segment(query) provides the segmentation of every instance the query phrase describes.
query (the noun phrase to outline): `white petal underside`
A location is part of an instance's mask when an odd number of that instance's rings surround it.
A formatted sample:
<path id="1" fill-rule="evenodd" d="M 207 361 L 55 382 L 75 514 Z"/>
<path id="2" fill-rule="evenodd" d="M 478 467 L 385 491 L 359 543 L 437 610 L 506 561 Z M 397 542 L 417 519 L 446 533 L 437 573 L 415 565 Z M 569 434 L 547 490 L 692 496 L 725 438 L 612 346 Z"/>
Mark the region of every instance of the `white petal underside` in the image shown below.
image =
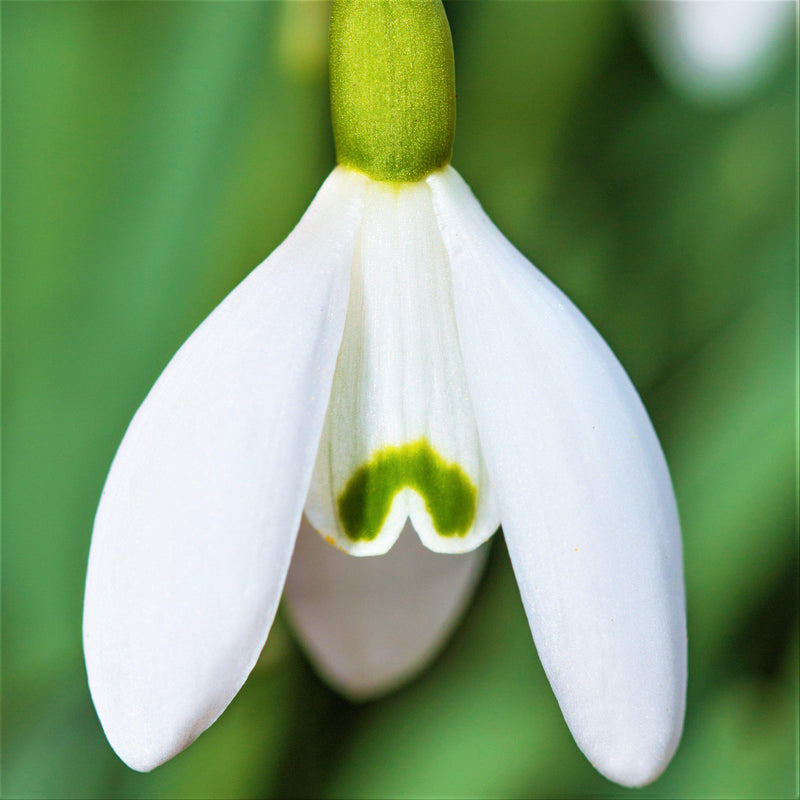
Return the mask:
<path id="1" fill-rule="evenodd" d="M 246 679 L 263 647 L 281 594 L 314 463 L 345 319 L 351 259 L 362 211 L 363 177 L 338 169 L 333 172 L 292 234 L 264 263 L 254 270 L 190 337 L 167 366 L 131 422 L 107 478 L 95 522 L 87 578 L 84 617 L 84 646 L 91 694 L 108 739 L 121 758 L 136 770 L 149 770 L 181 751 L 218 717 Z"/>
<path id="2" fill-rule="evenodd" d="M 474 590 L 488 554 L 488 543 L 466 554 L 436 554 L 423 545 L 408 522 L 393 549 L 379 558 L 355 558 L 328 545 L 304 519 L 298 537 L 286 584 L 287 612 L 302 644 L 322 677 L 340 692 L 353 699 L 364 700 L 398 687 L 421 671 L 439 651 L 460 618 Z"/>
<path id="3" fill-rule="evenodd" d="M 452 273 L 459 338 L 485 459 L 497 494 L 502 526 L 538 652 L 572 733 L 589 760 L 606 776 L 625 785 L 643 785 L 658 776 L 670 759 L 680 738 L 685 704 L 686 636 L 680 529 L 669 475 L 657 438 L 638 395 L 608 346 L 569 300 L 511 246 L 490 221 L 458 174 L 451 167 L 428 178 Z"/>
<path id="4" fill-rule="evenodd" d="M 437 552 L 467 552 L 485 541 L 499 527 L 496 506 L 481 452 L 457 337 L 448 264 L 426 183 L 399 186 L 370 181 L 365 198 L 364 217 L 353 262 L 347 318 L 331 394 L 331 399 L 306 509 L 311 524 L 340 548 L 355 555 L 378 555 L 388 551 L 409 519 L 426 546 Z M 385 473 L 400 472 L 417 457 L 429 465 L 440 463 L 462 471 L 475 491 L 474 512 L 457 534 L 441 534 L 429 509 L 446 510 L 449 501 L 456 512 L 464 508 L 457 491 L 439 491 L 438 507 L 436 490 L 448 483 L 446 474 L 425 475 L 432 490 L 426 497 L 399 479 L 391 484 L 397 489 L 387 504 L 378 504 L 388 512 L 369 536 L 354 537 L 341 513 L 341 501 L 357 470 L 378 454 L 390 452 Z M 364 494 L 376 498 L 383 482 L 377 469 L 371 471 Z M 454 480 L 455 490 L 464 488 Z"/>

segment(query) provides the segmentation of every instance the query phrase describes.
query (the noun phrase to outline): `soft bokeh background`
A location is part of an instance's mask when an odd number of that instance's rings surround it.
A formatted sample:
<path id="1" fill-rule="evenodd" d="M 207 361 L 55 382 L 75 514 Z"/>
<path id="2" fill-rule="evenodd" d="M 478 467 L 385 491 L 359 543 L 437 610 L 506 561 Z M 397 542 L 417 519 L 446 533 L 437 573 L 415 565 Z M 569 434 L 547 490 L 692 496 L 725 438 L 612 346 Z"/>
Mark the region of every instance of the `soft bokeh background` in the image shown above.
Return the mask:
<path id="1" fill-rule="evenodd" d="M 186 752 L 148 776 L 131 772 L 106 744 L 88 695 L 80 642 L 82 591 L 93 516 L 107 468 L 132 414 L 173 352 L 221 298 L 289 233 L 333 163 L 326 81 L 326 5 L 319 3 L 4 2 L 2 6 L 3 328 L 3 792 L 20 797 L 597 796 L 633 794 L 598 776 L 572 742 L 536 656 L 501 536 L 495 539 L 488 569 L 468 613 L 435 665 L 411 685 L 380 701 L 352 706 L 321 684 L 294 642 L 280 613 L 257 671 L 221 719 Z M 454 162 L 508 237 L 573 298 L 610 342 L 642 394 L 668 455 L 683 520 L 689 617 L 690 677 L 685 734 L 678 754 L 661 780 L 637 794 L 670 797 L 788 797 L 797 795 L 797 578 L 795 436 L 795 81 L 793 13 L 756 85 L 718 97 L 684 90 L 653 59 L 646 19 L 654 6 L 596 2 L 462 3 L 448 4 L 456 49 L 459 114 Z"/>

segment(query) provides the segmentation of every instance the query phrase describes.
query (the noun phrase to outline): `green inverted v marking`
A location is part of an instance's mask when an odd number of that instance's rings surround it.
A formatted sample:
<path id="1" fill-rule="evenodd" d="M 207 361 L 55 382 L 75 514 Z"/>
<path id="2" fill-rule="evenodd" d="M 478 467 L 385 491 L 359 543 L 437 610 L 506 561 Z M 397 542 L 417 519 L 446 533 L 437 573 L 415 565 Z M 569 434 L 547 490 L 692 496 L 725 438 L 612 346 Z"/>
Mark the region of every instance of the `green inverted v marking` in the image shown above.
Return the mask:
<path id="1" fill-rule="evenodd" d="M 393 499 L 400 490 L 407 487 L 415 491 L 422 497 L 437 533 L 443 537 L 465 536 L 472 526 L 476 511 L 477 489 L 458 463 L 445 461 L 423 438 L 402 446 L 387 446 L 373 453 L 369 460 L 354 472 L 337 501 L 340 520 L 346 536 L 355 541 L 371 541 L 378 535 L 389 513 Z"/>

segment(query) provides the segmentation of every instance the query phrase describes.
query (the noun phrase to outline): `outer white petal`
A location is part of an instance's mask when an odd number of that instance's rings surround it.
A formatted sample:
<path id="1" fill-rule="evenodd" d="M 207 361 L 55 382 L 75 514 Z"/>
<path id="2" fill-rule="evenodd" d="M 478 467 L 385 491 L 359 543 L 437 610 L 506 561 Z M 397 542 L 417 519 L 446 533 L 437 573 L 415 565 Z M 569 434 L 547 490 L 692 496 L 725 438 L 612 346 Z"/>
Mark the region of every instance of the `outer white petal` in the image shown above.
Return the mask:
<path id="1" fill-rule="evenodd" d="M 642 785 L 660 775 L 678 744 L 684 713 L 686 670 L 686 634 L 680 529 L 671 483 L 659 443 L 637 393 L 607 345 L 571 302 L 509 244 L 487 217 L 459 175 L 452 168 L 428 178 L 451 265 L 459 336 L 483 450 L 498 497 L 501 521 L 532 632 L 545 669 L 576 742 L 600 772 L 623 785 Z"/>
<path id="2" fill-rule="evenodd" d="M 346 312 L 350 260 L 361 215 L 363 178 L 335 169 L 290 237 L 228 296 L 174 356 L 131 422 L 110 470 L 96 516 L 87 577 L 84 617 L 84 646 L 91 693 L 107 737 L 119 756 L 134 769 L 148 771 L 189 745 L 223 711 L 249 674 L 267 637 L 283 587 L 319 441 Z"/>
<path id="3" fill-rule="evenodd" d="M 325 542 L 304 518 L 286 583 L 287 608 L 292 622 L 305 649 L 326 681 L 350 698 L 362 700 L 384 693 L 412 678 L 434 658 L 460 618 L 475 587 L 488 553 L 488 543 L 465 554 L 436 554 L 424 546 L 408 522 L 394 547 L 382 557 L 360 558 L 343 553 Z"/>

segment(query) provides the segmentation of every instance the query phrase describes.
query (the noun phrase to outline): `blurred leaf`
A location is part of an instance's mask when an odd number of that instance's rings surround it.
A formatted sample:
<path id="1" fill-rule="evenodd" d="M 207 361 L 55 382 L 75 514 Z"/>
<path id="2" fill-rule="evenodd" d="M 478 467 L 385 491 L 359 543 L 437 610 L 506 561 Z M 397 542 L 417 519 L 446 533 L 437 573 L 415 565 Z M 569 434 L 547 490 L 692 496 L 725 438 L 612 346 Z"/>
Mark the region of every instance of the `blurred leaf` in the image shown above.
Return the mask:
<path id="1" fill-rule="evenodd" d="M 268 4 L 134 3 L 9 4 L 3 6 L 3 263 L 3 462 L 3 652 L 5 784 L 19 794 L 106 795 L 127 772 L 105 744 L 86 691 L 80 639 L 81 599 L 92 519 L 105 473 L 130 416 L 173 351 L 230 288 L 284 237 L 299 217 L 329 165 L 330 137 L 325 116 L 325 74 L 299 79 L 277 56 L 281 9 Z M 222 747 L 219 761 L 206 759 L 197 779 L 243 762 Z M 256 736 L 245 734 L 262 779 L 267 770 Z M 70 714 L 80 704 L 86 731 L 76 737 Z M 79 759 L 76 747 L 90 731 L 92 744 Z M 47 769 L 35 767 L 52 750 Z"/>
<path id="2" fill-rule="evenodd" d="M 685 366 L 656 396 L 655 413 L 658 419 L 661 406 L 677 410 L 664 432 L 664 442 L 672 468 L 683 524 L 690 632 L 691 654 L 694 671 L 703 670 L 735 630 L 747 608 L 757 600 L 764 587 L 795 555 L 795 540 L 791 535 L 796 489 L 794 477 L 794 385 L 791 368 L 794 360 L 792 298 L 781 289 L 771 292 Z"/>
<path id="3" fill-rule="evenodd" d="M 662 797 L 723 798 L 795 798 L 798 792 L 797 736 L 797 630 L 795 626 L 792 653 L 785 663 L 781 683 L 773 687 L 766 687 L 756 682 L 739 681 L 718 686 L 709 693 L 702 706 L 687 722 L 682 746 L 678 757 L 662 779 L 643 794 Z"/>
<path id="4" fill-rule="evenodd" d="M 515 242 L 524 244 L 544 209 L 544 193 L 555 164 L 553 157 L 592 76 L 612 50 L 621 32 L 621 6 L 617 3 L 599 1 L 590 3 L 550 2 L 452 3 L 447 7 L 453 23 L 456 60 L 458 119 L 453 162 L 470 184 L 491 216 L 503 220 L 503 231 Z"/>

